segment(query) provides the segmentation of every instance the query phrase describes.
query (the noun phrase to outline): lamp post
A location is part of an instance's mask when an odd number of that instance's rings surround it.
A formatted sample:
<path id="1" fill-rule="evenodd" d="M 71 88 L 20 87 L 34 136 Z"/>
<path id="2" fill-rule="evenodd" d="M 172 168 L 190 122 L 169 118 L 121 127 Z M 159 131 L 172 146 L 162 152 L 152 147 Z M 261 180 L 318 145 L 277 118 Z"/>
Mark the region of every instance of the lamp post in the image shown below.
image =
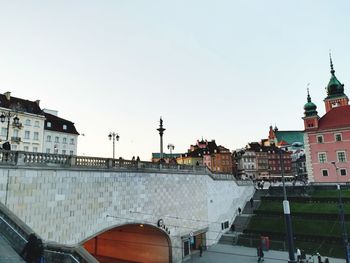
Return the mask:
<path id="1" fill-rule="evenodd" d="M 169 148 L 170 154 L 170 160 L 172 157 L 172 151 L 174 150 L 175 146 L 174 145 L 170 143 L 170 144 L 167 145 L 168 150 Z"/>
<path id="2" fill-rule="evenodd" d="M 13 117 L 14 115 L 13 122 L 15 125 L 19 125 L 19 119 L 16 114 L 13 114 L 9 111 L 5 113 L 3 111 L 1 115 L 0 114 L 0 119 L 1 123 L 4 123 L 6 120 L 7 117 L 7 126 L 6 141 L 8 141 L 9 137 L 9 130 L 11 117 Z"/>
<path id="3" fill-rule="evenodd" d="M 330 162 L 333 164 L 336 170 L 336 175 L 338 184 L 337 185 L 338 194 L 339 202 L 338 207 L 339 205 L 339 217 L 342 234 L 343 241 L 345 249 L 345 251 L 346 263 L 349 263 L 349 256 L 350 258 L 349 251 L 349 245 L 347 233 L 345 224 L 344 213 L 344 209 L 342 199 L 341 191 L 341 187 L 338 180 L 338 172 L 339 168 L 336 165 L 335 161 Z"/>
<path id="4" fill-rule="evenodd" d="M 108 139 L 113 141 L 113 159 L 115 159 L 115 140 L 118 141 L 119 141 L 120 135 L 119 137 L 118 133 L 112 132 L 110 132 L 108 136 L 110 138 Z"/>
<path id="5" fill-rule="evenodd" d="M 279 155 L 281 172 L 283 187 L 284 200 L 283 201 L 283 207 L 285 219 L 286 226 L 286 230 L 288 246 L 289 254 L 289 258 L 288 262 L 291 263 L 295 263 L 294 243 L 291 219 L 289 202 L 287 199 L 286 189 L 285 185 L 284 168 L 284 164 L 282 156 L 282 149 L 279 149 Z"/>

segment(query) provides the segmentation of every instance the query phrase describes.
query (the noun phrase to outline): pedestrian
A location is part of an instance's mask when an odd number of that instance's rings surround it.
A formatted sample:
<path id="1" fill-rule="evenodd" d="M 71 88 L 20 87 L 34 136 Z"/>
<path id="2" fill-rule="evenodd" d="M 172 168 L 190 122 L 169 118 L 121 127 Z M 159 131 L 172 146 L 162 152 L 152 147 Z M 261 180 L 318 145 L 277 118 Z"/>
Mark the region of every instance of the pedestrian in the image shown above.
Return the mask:
<path id="1" fill-rule="evenodd" d="M 202 244 L 199 245 L 200 257 L 202 257 L 203 249 Z"/>
<path id="2" fill-rule="evenodd" d="M 322 258 L 320 254 L 319 253 L 315 254 L 317 255 L 318 263 L 322 263 Z"/>
<path id="3" fill-rule="evenodd" d="M 261 246 L 258 246 L 257 250 L 258 262 L 260 262 L 264 261 L 264 254 Z"/>
<path id="4" fill-rule="evenodd" d="M 136 161 L 139 162 L 140 161 L 140 157 L 138 156 L 137 155 Z"/>
<path id="5" fill-rule="evenodd" d="M 233 223 L 231 226 L 231 231 L 234 232 L 235 232 L 235 225 Z"/>
<path id="6" fill-rule="evenodd" d="M 325 258 L 325 262 L 323 263 L 329 263 L 329 259 L 327 258 Z"/>
<path id="7" fill-rule="evenodd" d="M 254 201 L 252 196 L 252 198 L 250 200 L 250 204 L 252 209 L 253 207 Z"/>
<path id="8" fill-rule="evenodd" d="M 296 252 L 297 256 L 297 262 L 300 262 L 301 260 L 301 251 L 298 247 Z"/>
<path id="9" fill-rule="evenodd" d="M 28 238 L 28 240 L 20 255 L 27 263 L 31 263 L 35 262 L 35 249 L 37 238 L 35 234 L 33 233 L 31 233 Z"/>
<path id="10" fill-rule="evenodd" d="M 240 216 L 242 210 L 240 209 L 242 208 L 238 207 L 238 212 Z"/>

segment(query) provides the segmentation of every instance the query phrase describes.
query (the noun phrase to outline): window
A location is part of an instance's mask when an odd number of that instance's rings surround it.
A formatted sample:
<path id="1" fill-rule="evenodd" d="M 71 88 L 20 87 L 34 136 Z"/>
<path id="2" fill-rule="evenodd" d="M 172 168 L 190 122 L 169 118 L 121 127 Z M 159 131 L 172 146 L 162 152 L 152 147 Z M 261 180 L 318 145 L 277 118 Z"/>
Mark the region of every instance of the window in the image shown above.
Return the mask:
<path id="1" fill-rule="evenodd" d="M 340 171 L 340 175 L 342 176 L 346 176 L 347 174 L 347 170 L 343 168 L 341 168 Z"/>
<path id="2" fill-rule="evenodd" d="M 63 130 L 67 130 L 67 125 L 64 124 L 63 126 Z"/>
<path id="3" fill-rule="evenodd" d="M 50 148 L 47 148 L 46 151 L 46 153 L 50 153 Z"/>
<path id="4" fill-rule="evenodd" d="M 328 170 L 322 170 L 322 175 L 324 176 L 328 176 Z"/>
<path id="5" fill-rule="evenodd" d="M 327 162 L 327 157 L 326 153 L 318 153 L 318 158 L 320 163 L 324 163 Z"/>
<path id="6" fill-rule="evenodd" d="M 38 152 L 38 147 L 33 147 L 33 152 Z"/>
<path id="7" fill-rule="evenodd" d="M 55 147 L 54 149 L 54 153 L 57 154 L 58 152 L 58 148 Z"/>
<path id="8" fill-rule="evenodd" d="M 19 132 L 18 130 L 14 130 L 13 133 L 13 137 L 20 137 L 18 136 Z"/>
<path id="9" fill-rule="evenodd" d="M 70 144 L 74 145 L 74 138 L 71 138 L 70 140 Z"/>
<path id="10" fill-rule="evenodd" d="M 62 154 L 66 155 L 64 154 L 66 154 L 66 150 L 62 150 Z"/>
<path id="11" fill-rule="evenodd" d="M 323 143 L 324 142 L 323 135 L 318 135 L 317 138 L 317 142 L 319 143 Z"/>
<path id="12" fill-rule="evenodd" d="M 30 137 L 30 131 L 25 131 L 24 139 L 25 137 L 25 139 L 29 139 Z"/>
<path id="13" fill-rule="evenodd" d="M 49 134 L 47 137 L 47 142 L 51 142 L 51 136 Z"/>
<path id="14" fill-rule="evenodd" d="M 346 155 L 344 151 L 338 151 L 337 154 L 338 162 L 346 162 Z"/>
<path id="15" fill-rule="evenodd" d="M 27 126 L 31 126 L 31 120 L 30 119 L 26 119 L 25 124 Z"/>
<path id="16" fill-rule="evenodd" d="M 28 146 L 24 146 L 23 149 L 25 151 L 29 151 L 29 147 Z"/>
<path id="17" fill-rule="evenodd" d="M 46 126 L 49 128 L 51 128 L 52 124 L 51 126 L 51 122 L 47 122 Z"/>
<path id="18" fill-rule="evenodd" d="M 7 132 L 7 128 L 1 128 L 1 136 L 6 136 Z"/>
<path id="19" fill-rule="evenodd" d="M 71 149 L 70 154 L 71 155 L 75 154 L 74 153 Z"/>
<path id="20" fill-rule="evenodd" d="M 221 223 L 221 226 L 222 230 L 229 228 L 229 221 L 228 220 L 226 221 Z"/>
<path id="21" fill-rule="evenodd" d="M 335 141 L 340 142 L 338 141 L 342 141 L 342 137 L 340 133 L 336 134 L 335 135 Z"/>
<path id="22" fill-rule="evenodd" d="M 39 140 L 39 132 L 34 132 L 33 140 L 34 139 L 35 140 Z"/>
<path id="23" fill-rule="evenodd" d="M 41 127 L 39 125 L 39 121 L 35 121 L 35 127 Z"/>
<path id="24" fill-rule="evenodd" d="M 66 144 L 67 142 L 67 138 L 65 136 L 63 139 L 63 144 Z"/>
<path id="25" fill-rule="evenodd" d="M 55 143 L 59 143 L 59 137 L 55 137 Z"/>

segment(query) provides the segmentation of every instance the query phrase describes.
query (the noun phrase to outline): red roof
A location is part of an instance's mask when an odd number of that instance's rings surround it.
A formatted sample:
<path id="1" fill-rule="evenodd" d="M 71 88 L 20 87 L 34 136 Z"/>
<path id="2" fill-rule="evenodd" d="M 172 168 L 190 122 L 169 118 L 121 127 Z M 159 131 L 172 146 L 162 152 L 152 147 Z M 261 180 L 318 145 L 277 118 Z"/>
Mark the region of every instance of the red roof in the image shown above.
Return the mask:
<path id="1" fill-rule="evenodd" d="M 334 108 L 328 112 L 321 118 L 319 120 L 319 129 L 329 129 L 346 127 L 350 127 L 350 105 L 345 105 L 347 106 L 342 106 Z"/>

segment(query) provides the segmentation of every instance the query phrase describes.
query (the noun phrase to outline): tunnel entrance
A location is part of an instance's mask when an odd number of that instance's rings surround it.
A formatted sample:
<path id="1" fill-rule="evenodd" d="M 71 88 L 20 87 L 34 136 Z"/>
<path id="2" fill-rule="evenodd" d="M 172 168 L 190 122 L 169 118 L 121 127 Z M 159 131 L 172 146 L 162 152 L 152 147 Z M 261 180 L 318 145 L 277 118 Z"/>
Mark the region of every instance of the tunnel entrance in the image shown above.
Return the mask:
<path id="1" fill-rule="evenodd" d="M 134 224 L 130 224 L 117 227 L 107 231 L 87 241 L 83 245 L 87 251 L 93 255 L 96 259 L 102 263 L 136 263 L 143 262 L 162 263 L 171 262 L 171 245 L 169 237 L 163 231 L 156 227 L 150 225 Z"/>

